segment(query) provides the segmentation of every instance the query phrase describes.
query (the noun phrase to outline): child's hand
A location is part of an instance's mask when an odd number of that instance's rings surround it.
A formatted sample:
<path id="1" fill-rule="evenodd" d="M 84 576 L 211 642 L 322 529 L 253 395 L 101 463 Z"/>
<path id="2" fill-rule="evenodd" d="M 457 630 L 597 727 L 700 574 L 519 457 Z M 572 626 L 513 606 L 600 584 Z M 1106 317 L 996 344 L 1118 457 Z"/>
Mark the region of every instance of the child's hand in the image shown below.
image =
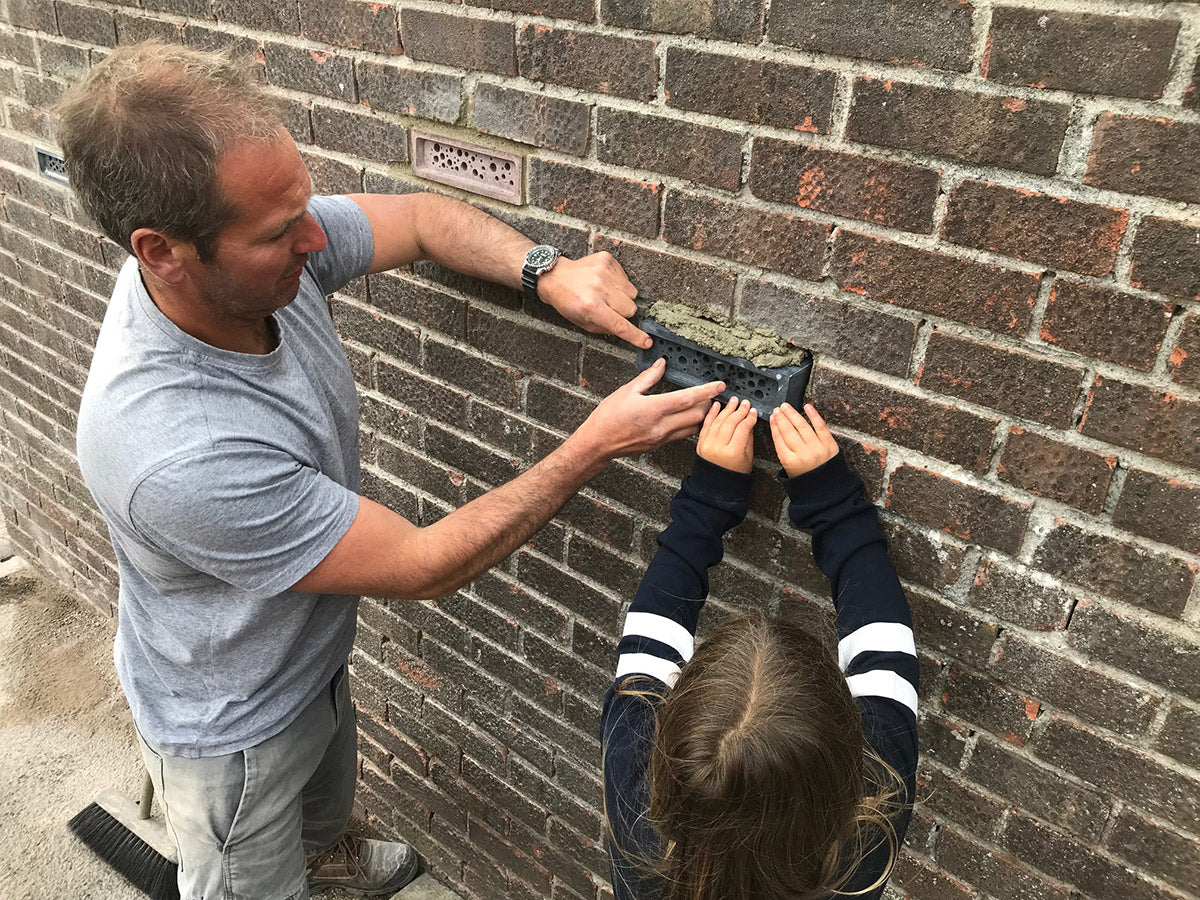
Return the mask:
<path id="1" fill-rule="evenodd" d="M 777 455 L 788 476 L 794 477 L 814 469 L 838 454 L 839 447 L 823 419 L 810 402 L 804 406 L 808 420 L 788 404 L 784 404 L 773 411 L 770 420 L 770 428 Z"/>
<path id="2" fill-rule="evenodd" d="M 752 470 L 753 450 L 753 427 L 757 419 L 757 412 L 747 400 L 738 401 L 738 397 L 732 397 L 723 409 L 718 402 L 713 402 L 702 425 L 697 444 L 697 454 L 707 461 L 736 472 L 748 473 Z"/>

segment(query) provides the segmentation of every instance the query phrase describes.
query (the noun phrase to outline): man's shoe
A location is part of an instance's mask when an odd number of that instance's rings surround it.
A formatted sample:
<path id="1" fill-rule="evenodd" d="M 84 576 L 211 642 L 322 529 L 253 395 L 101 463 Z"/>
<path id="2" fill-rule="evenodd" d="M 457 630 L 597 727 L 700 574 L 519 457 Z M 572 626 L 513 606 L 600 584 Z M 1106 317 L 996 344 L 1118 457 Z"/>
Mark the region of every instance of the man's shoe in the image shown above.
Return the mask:
<path id="1" fill-rule="evenodd" d="M 388 842 L 366 839 L 347 833 L 333 846 L 307 858 L 307 878 L 310 893 L 317 893 L 328 888 L 336 887 L 369 896 L 387 895 L 398 891 L 416 877 L 420 870 L 419 860 L 413 848 L 403 842 Z"/>

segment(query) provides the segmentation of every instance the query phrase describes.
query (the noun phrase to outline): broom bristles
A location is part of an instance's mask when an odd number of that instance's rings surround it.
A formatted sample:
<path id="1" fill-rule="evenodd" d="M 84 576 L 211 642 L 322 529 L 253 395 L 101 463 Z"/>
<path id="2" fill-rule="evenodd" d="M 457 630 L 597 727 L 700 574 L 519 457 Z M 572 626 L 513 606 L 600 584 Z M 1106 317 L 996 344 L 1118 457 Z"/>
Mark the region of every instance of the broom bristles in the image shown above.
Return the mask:
<path id="1" fill-rule="evenodd" d="M 164 856 L 160 852 L 134 833 L 119 820 L 97 803 L 91 803 L 68 822 L 68 827 L 83 843 L 134 886 L 154 900 L 180 900 L 177 877 L 178 867 L 176 862 Z"/>

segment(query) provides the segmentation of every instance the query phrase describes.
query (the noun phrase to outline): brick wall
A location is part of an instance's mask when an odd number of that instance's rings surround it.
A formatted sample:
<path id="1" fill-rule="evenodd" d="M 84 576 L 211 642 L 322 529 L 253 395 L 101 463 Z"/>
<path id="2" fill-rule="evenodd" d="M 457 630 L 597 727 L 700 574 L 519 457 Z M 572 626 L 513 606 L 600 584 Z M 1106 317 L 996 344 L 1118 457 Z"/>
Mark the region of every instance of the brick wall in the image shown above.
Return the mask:
<path id="1" fill-rule="evenodd" d="M 282 98 L 319 191 L 438 189 L 411 176 L 407 135 L 415 127 L 520 154 L 529 166 L 524 206 L 487 205 L 516 226 L 573 254 L 610 249 L 648 299 L 688 300 L 773 329 L 818 352 L 815 394 L 879 507 L 916 616 L 923 682 L 921 803 L 893 883 L 895 895 L 933 900 L 1200 897 L 1200 244 L 1200 7 L 1187 3 L 1053 2 L 1030 6 L 963 0 L 423 0 L 371 1 L 142 0 L 140 6 L 78 0 L 0 0 L 0 379 L 0 509 L 19 550 L 110 615 L 116 575 L 102 524 L 76 474 L 72 433 L 81 384 L 120 253 L 94 233 L 66 190 L 37 177 L 34 147 L 54 145 L 45 109 L 110 46 L 152 35 L 207 48 L 233 42 L 254 54 Z M 409 835 L 442 878 L 472 897 L 605 898 L 596 726 L 621 614 L 691 451 L 683 445 L 608 469 L 527 546 L 462 592 L 428 606 L 365 600 L 354 672 L 361 709 L 363 803 L 380 828 Z M 427 523 L 538 459 L 634 369 L 629 349 L 584 335 L 506 290 L 419 265 L 351 285 L 333 306 L 361 391 L 367 491 L 414 520 Z M 824 596 L 802 535 L 780 526 L 783 501 L 765 453 L 752 510 L 714 581 L 716 605 L 788 609 Z"/>

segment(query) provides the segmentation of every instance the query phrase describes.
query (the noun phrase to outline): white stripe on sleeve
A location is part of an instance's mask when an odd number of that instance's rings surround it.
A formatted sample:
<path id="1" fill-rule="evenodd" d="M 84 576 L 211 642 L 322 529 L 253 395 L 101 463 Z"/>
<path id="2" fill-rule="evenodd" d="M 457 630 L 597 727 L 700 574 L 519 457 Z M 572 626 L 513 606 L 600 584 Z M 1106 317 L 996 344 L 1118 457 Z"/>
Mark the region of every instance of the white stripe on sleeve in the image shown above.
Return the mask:
<path id="1" fill-rule="evenodd" d="M 856 697 L 869 696 L 880 697 L 894 700 L 906 706 L 916 714 L 918 701 L 917 692 L 908 680 L 889 670 L 874 670 L 865 673 L 849 676 L 847 681 L 851 694 Z"/>
<path id="2" fill-rule="evenodd" d="M 864 652 L 901 652 L 916 656 L 913 630 L 908 626 L 899 623 L 875 622 L 860 627 L 839 641 L 838 647 L 840 668 L 844 673 L 856 656 Z"/>
<path id="3" fill-rule="evenodd" d="M 616 679 L 632 674 L 644 674 L 657 678 L 668 686 L 673 687 L 680 674 L 680 667 L 670 660 L 644 653 L 628 653 L 619 655 L 616 673 Z"/>
<path id="4" fill-rule="evenodd" d="M 691 658 L 694 648 L 694 637 L 684 626 L 672 619 L 654 613 L 630 611 L 626 617 L 623 636 L 632 635 L 650 638 L 670 646 L 678 652 L 685 662 Z"/>

